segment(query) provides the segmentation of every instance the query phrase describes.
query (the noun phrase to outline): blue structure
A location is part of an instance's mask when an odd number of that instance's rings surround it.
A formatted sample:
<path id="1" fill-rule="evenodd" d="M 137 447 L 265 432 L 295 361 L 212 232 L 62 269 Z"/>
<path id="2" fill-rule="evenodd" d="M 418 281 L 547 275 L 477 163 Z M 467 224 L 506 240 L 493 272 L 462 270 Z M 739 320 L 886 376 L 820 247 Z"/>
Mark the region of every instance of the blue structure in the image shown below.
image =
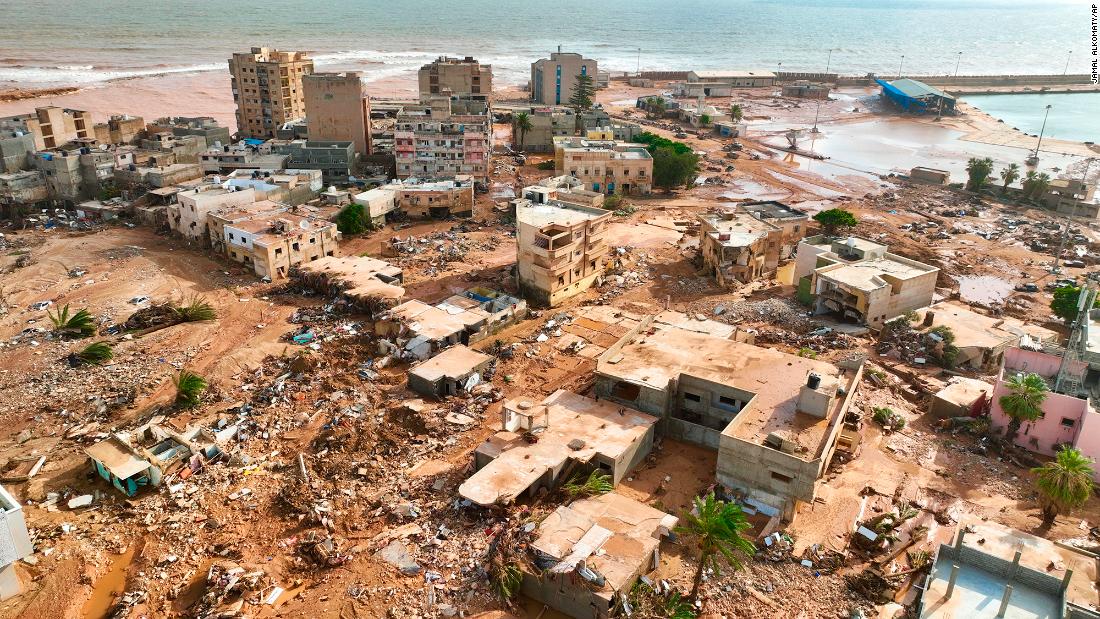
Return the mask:
<path id="1" fill-rule="evenodd" d="M 906 78 L 888 82 L 880 79 L 875 80 L 882 88 L 882 96 L 890 100 L 893 104 L 910 113 L 954 113 L 956 101 L 954 97 L 938 89 L 919 81 Z"/>

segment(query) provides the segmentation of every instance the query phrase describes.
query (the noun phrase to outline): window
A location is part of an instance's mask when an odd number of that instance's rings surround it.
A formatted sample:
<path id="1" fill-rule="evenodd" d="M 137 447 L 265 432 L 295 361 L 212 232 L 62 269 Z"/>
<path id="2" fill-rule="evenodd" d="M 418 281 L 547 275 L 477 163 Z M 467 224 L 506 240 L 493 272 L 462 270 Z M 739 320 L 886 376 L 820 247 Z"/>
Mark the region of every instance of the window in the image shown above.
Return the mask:
<path id="1" fill-rule="evenodd" d="M 235 240 L 234 234 L 232 233 L 231 232 L 228 236 L 230 240 Z"/>
<path id="2" fill-rule="evenodd" d="M 725 404 L 731 406 L 738 406 L 739 402 L 735 398 L 731 398 L 726 396 L 720 396 L 719 399 L 720 403 Z"/>
<path id="3" fill-rule="evenodd" d="M 640 386 L 624 381 L 617 381 L 613 386 L 611 392 L 611 397 L 631 401 L 636 400 L 640 393 Z"/>
<path id="4" fill-rule="evenodd" d="M 772 479 L 785 483 L 789 483 L 794 480 L 792 477 L 773 471 L 770 474 Z"/>
<path id="5" fill-rule="evenodd" d="M 701 396 L 690 392 L 685 392 L 683 397 L 687 400 L 695 402 L 701 402 Z"/>
<path id="6" fill-rule="evenodd" d="M 315 237 L 311 237 L 310 239 L 310 243 L 313 244 L 317 243 L 316 242 L 316 238 Z"/>
<path id="7" fill-rule="evenodd" d="M 275 248 L 275 255 L 277 256 L 282 254 L 282 248 Z"/>
<path id="8" fill-rule="evenodd" d="M 1061 427 L 1072 428 L 1075 424 L 1075 420 L 1071 418 L 1063 417 L 1061 421 Z"/>

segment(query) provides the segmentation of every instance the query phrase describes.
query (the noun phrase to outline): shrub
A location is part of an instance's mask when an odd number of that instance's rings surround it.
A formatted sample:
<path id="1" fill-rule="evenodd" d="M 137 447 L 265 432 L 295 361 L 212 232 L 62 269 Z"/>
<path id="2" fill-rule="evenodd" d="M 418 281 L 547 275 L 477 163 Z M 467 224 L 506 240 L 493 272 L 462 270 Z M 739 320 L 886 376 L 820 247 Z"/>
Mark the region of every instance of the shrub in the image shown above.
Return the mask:
<path id="1" fill-rule="evenodd" d="M 110 345 L 105 342 L 95 342 L 87 346 L 75 355 L 76 360 L 82 365 L 99 365 L 113 358 L 113 350 Z"/>
<path id="2" fill-rule="evenodd" d="M 86 309 L 82 309 L 70 316 L 70 306 L 67 304 L 55 314 L 48 311 L 48 315 L 54 326 L 54 331 L 62 336 L 84 338 L 95 334 L 94 318 Z"/>
<path id="3" fill-rule="evenodd" d="M 598 470 L 593 470 L 587 479 L 583 479 L 581 474 L 577 474 L 566 483 L 563 488 L 568 495 L 574 498 L 585 496 L 593 496 L 607 493 L 613 491 L 613 484 L 610 476 Z"/>
<path id="4" fill-rule="evenodd" d="M 554 160 L 548 160 L 540 163 L 536 165 L 536 168 L 540 170 L 546 170 L 551 171 L 555 169 L 555 164 Z"/>
<path id="5" fill-rule="evenodd" d="M 172 310 L 176 316 L 179 322 L 192 322 L 213 320 L 217 318 L 216 310 L 208 303 L 205 297 L 194 295 L 186 305 L 173 306 Z"/>

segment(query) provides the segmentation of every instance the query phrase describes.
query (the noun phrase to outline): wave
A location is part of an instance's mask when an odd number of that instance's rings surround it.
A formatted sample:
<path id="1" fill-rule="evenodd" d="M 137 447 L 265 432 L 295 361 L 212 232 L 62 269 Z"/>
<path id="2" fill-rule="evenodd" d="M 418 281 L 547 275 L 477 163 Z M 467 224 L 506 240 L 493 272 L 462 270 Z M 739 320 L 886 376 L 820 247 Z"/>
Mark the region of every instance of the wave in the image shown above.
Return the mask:
<path id="1" fill-rule="evenodd" d="M 81 86 L 110 81 L 167 74 L 189 73 L 221 70 L 226 68 L 224 63 L 169 67 L 153 67 L 142 69 L 99 69 L 90 65 L 63 65 L 51 67 L 0 66 L 0 82 L 12 82 L 22 85 L 44 86 L 75 85 Z"/>

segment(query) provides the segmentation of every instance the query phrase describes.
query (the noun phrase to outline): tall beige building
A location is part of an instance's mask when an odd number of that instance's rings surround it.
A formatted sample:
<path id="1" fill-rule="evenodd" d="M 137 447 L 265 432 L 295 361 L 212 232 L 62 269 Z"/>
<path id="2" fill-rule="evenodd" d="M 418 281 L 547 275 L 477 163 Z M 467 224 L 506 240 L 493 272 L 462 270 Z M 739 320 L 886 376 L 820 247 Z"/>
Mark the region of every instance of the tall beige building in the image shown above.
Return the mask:
<path id="1" fill-rule="evenodd" d="M 33 135 L 36 150 L 43 150 L 57 148 L 78 139 L 91 139 L 95 137 L 91 116 L 89 112 L 52 106 L 38 107 L 33 113 L 3 118 L 0 118 L 0 130 L 19 131 Z"/>
<path id="2" fill-rule="evenodd" d="M 598 73 L 596 60 L 588 59 L 577 53 L 561 52 L 559 47 L 558 51 L 551 54 L 549 59 L 541 59 L 532 63 L 530 87 L 532 101 L 546 105 L 556 105 L 567 104 L 572 95 L 578 74 L 592 77 L 592 86 L 596 87 Z"/>
<path id="3" fill-rule="evenodd" d="M 355 72 L 340 73 L 314 73 L 303 78 L 305 109 L 309 139 L 315 141 L 350 141 L 354 143 L 356 152 L 363 156 L 371 154 L 372 148 L 369 98 L 359 73 Z"/>
<path id="4" fill-rule="evenodd" d="M 305 52 L 282 52 L 272 48 L 254 47 L 248 53 L 235 53 L 228 62 L 232 78 L 231 85 L 237 108 L 238 131 L 244 136 L 258 138 L 276 138 L 276 131 L 283 123 L 306 116 L 302 78 L 313 73 L 314 63 Z"/>
<path id="5" fill-rule="evenodd" d="M 455 96 L 489 96 L 492 92 L 492 65 L 482 65 L 472 57 L 458 58 L 442 56 L 435 61 L 421 67 L 418 73 L 419 91 L 422 98 L 433 95 L 438 95 L 448 90 Z"/>

